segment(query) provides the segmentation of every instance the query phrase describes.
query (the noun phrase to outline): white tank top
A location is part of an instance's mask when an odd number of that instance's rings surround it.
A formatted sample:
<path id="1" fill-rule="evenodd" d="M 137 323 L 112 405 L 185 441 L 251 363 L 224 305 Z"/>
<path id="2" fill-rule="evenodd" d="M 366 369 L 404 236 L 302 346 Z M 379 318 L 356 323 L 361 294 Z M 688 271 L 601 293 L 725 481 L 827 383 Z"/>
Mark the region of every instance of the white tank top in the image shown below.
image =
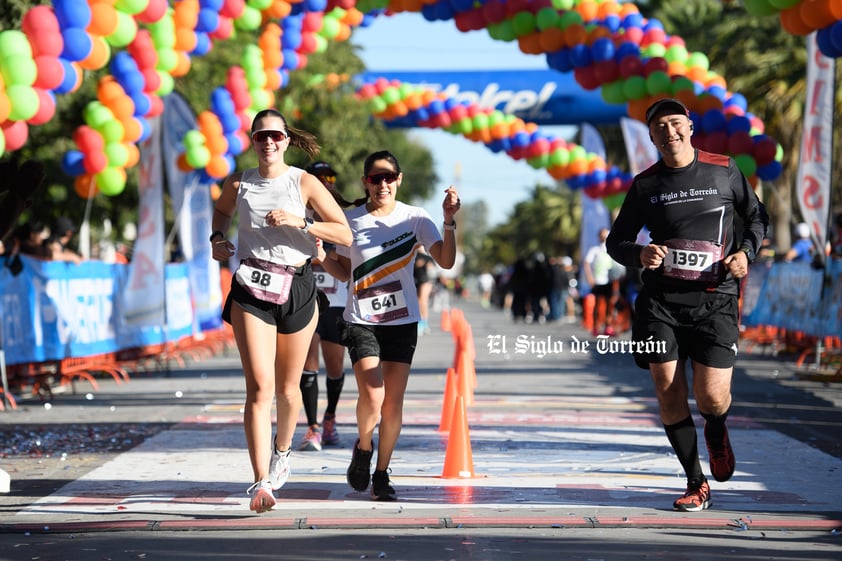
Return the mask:
<path id="1" fill-rule="evenodd" d="M 298 216 L 305 216 L 305 206 L 301 197 L 300 182 L 304 170 L 294 167 L 289 167 L 286 173 L 276 178 L 268 179 L 261 177 L 257 168 L 249 168 L 243 172 L 237 196 L 237 205 L 239 217 L 237 256 L 240 260 L 251 257 L 287 265 L 297 265 L 317 255 L 314 237 L 297 228 L 287 227 L 271 227 L 266 225 L 265 217 L 270 210 L 283 209 Z"/>

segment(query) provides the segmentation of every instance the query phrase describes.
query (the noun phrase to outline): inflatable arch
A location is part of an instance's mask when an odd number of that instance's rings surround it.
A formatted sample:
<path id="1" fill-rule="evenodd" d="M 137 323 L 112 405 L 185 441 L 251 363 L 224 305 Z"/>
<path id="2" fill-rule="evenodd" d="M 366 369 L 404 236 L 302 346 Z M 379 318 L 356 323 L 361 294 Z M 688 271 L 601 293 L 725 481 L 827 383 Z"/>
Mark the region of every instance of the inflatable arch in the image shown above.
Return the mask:
<path id="1" fill-rule="evenodd" d="M 189 74 L 192 58 L 202 56 L 237 29 L 261 32 L 258 43 L 246 49 L 240 66 L 230 68 L 223 84 L 212 89 L 208 108 L 198 113 L 197 128 L 187 133 L 179 163 L 185 169 L 201 170 L 212 179 L 221 179 L 234 169 L 234 157 L 247 148 L 250 119 L 256 110 L 275 104 L 274 92 L 287 85 L 289 73 L 306 66 L 308 54 L 324 51 L 329 41 L 346 41 L 356 27 L 370 25 L 377 17 L 406 11 L 419 12 L 428 20 L 452 20 L 461 32 L 484 29 L 496 40 L 515 42 L 522 53 L 545 54 L 549 68 L 571 73 L 586 90 L 599 89 L 606 103 L 626 105 L 629 116 L 640 119 L 645 108 L 658 97 L 675 96 L 689 105 L 697 125 L 696 143 L 711 151 L 732 154 L 751 181 L 774 179 L 780 174 L 781 149 L 777 143 L 763 133 L 763 122 L 748 112 L 744 96 L 728 91 L 725 79 L 709 69 L 705 54 L 688 52 L 681 37 L 667 35 L 659 21 L 642 17 L 635 4 L 602 0 L 177 0 L 53 0 L 53 5 L 34 6 L 24 16 L 20 30 L 0 31 L 0 155 L 20 149 L 27 142 L 29 128 L 52 120 L 56 96 L 74 93 L 81 83 L 83 71 L 108 68 L 110 74 L 97 83 L 97 97 L 84 108 L 84 124 L 72 132 L 77 148 L 63 155 L 62 168 L 76 179 L 76 193 L 86 198 L 98 193 L 117 196 L 125 188 L 126 170 L 138 162 L 138 144 L 150 135 L 149 119 L 162 113 L 164 97 L 173 90 L 174 78 Z M 358 85 L 358 95 L 380 119 L 411 116 L 421 126 L 440 126 L 545 169 L 553 176 L 598 197 L 621 190 L 630 177 L 576 145 L 544 135 L 536 125 L 496 112 L 460 103 L 398 83 L 376 80 Z M 842 55 L 842 18 L 837 0 L 747 0 L 747 11 L 764 17 L 778 13 L 786 31 L 803 34 L 819 29 L 819 46 L 829 57 Z M 327 82 L 340 80 L 332 74 Z"/>

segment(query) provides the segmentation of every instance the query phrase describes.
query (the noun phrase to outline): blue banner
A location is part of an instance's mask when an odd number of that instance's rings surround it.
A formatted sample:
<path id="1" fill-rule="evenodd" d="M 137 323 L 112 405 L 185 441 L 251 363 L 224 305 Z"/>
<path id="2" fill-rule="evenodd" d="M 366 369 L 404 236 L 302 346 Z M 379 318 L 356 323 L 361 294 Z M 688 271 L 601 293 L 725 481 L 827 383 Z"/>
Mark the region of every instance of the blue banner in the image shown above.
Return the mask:
<path id="1" fill-rule="evenodd" d="M 552 70 L 522 70 L 490 71 L 391 71 L 361 74 L 356 78 L 367 83 L 381 77 L 444 92 L 455 100 L 476 103 L 481 107 L 495 108 L 503 112 L 540 125 L 580 125 L 583 121 L 598 124 L 617 124 L 621 117 L 627 116 L 626 105 L 613 105 L 605 102 L 598 90 L 591 91 L 585 90 L 578 84 L 571 73 L 562 73 Z M 389 121 L 389 126 L 400 127 L 414 126 L 407 120 Z"/>
<path id="2" fill-rule="evenodd" d="M 189 282 L 186 264 L 166 265 L 166 325 L 140 327 L 128 324 L 120 310 L 118 294 L 124 289 L 128 278 L 128 266 L 119 264 L 108 264 L 97 261 L 85 261 L 78 265 L 64 262 L 39 260 L 21 256 L 24 266 L 19 275 L 13 275 L 7 267 L 0 267 L 0 319 L 2 323 L 0 343 L 9 364 L 50 361 L 108 353 L 129 348 L 178 340 L 192 334 L 193 315 Z"/>

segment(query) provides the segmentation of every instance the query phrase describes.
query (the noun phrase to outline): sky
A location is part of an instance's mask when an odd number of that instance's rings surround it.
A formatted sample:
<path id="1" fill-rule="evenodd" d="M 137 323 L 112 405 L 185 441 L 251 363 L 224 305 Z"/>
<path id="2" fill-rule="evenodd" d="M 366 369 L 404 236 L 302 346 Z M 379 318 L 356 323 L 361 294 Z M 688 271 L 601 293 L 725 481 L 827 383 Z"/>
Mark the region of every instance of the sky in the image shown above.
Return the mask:
<path id="1" fill-rule="evenodd" d="M 544 56 L 527 55 L 520 51 L 515 42 L 495 41 L 483 30 L 461 33 L 452 21 L 429 22 L 419 13 L 401 13 L 393 16 L 380 16 L 368 27 L 355 29 L 350 41 L 361 48 L 359 54 L 370 72 L 384 71 L 524 69 L 548 69 Z M 553 185 L 555 180 L 544 170 L 535 170 L 524 161 L 517 161 L 502 153 L 495 154 L 483 145 L 444 131 L 420 128 L 409 131 L 410 136 L 417 139 L 431 150 L 436 166 L 435 171 L 441 183 L 441 191 L 422 204 L 434 218 L 440 216 L 443 191 L 451 184 L 456 186 L 463 203 L 474 203 L 484 199 L 489 210 L 489 226 L 504 222 L 515 204 L 528 198 L 535 184 Z M 541 129 L 552 135 L 570 140 L 576 132 L 576 126 L 549 126 Z"/>

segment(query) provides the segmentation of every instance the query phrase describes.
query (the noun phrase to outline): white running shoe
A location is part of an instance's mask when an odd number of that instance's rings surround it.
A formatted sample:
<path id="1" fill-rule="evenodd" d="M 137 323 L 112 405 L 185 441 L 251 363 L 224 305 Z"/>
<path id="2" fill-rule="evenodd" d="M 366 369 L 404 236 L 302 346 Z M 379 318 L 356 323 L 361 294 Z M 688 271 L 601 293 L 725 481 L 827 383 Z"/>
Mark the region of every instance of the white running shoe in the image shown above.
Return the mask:
<path id="1" fill-rule="evenodd" d="M 250 498 L 250 510 L 254 511 L 259 514 L 271 510 L 276 503 L 275 499 L 273 495 L 270 481 L 265 479 L 251 485 L 247 490 L 247 494 Z"/>
<path id="2" fill-rule="evenodd" d="M 269 469 L 269 480 L 271 484 L 271 489 L 276 490 L 282 487 L 286 482 L 290 475 L 289 457 L 290 453 L 289 449 L 282 452 L 274 449 L 271 459 Z"/>

